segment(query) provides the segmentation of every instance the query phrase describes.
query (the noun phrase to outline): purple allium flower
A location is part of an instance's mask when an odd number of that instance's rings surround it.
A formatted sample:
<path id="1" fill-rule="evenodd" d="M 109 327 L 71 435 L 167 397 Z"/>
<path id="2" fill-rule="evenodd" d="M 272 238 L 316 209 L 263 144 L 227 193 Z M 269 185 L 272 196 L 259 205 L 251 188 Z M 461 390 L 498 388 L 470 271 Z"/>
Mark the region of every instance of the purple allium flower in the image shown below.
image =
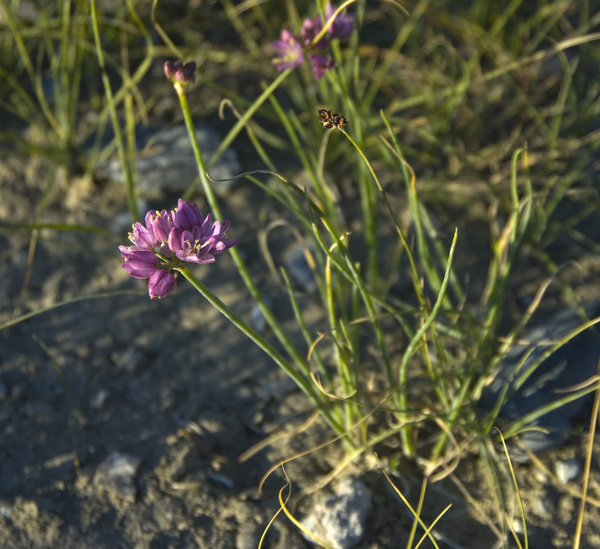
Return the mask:
<path id="1" fill-rule="evenodd" d="M 313 53 L 308 56 L 311 62 L 314 75 L 317 80 L 319 80 L 323 77 L 326 72 L 335 67 L 335 62 L 327 57 L 322 56 L 318 54 Z"/>
<path id="2" fill-rule="evenodd" d="M 157 243 L 155 235 L 152 229 L 145 226 L 138 222 L 133 224 L 133 230 L 129 237 L 130 241 L 134 243 L 134 247 L 135 246 L 141 249 L 148 250 L 152 250 Z"/>
<path id="3" fill-rule="evenodd" d="M 279 72 L 292 68 L 300 67 L 304 60 L 302 46 L 296 37 L 289 31 L 285 29 L 281 31 L 281 40 L 272 42 L 272 46 L 275 51 L 277 57 L 272 62 L 276 67 Z"/>
<path id="4" fill-rule="evenodd" d="M 344 38 L 350 35 L 354 29 L 355 15 L 353 14 L 346 14 L 348 15 L 339 14 L 329 27 L 329 33 L 331 38 Z M 326 20 L 329 21 L 333 15 L 335 11 L 331 3 L 328 3 L 325 8 L 325 12 Z"/>
<path id="5" fill-rule="evenodd" d="M 182 269 L 185 261 L 202 264 L 215 262 L 215 255 L 237 244 L 237 240 L 225 238 L 230 226 L 228 221 L 221 223 L 213 220 L 210 214 L 204 217 L 197 206 L 180 199 L 176 210 L 149 211 L 145 217 L 145 225 L 136 222 L 129 236 L 132 246 L 119 246 L 123 261 L 123 268 L 127 270 L 132 278 L 149 279 L 149 296 L 162 298 L 172 293 L 176 285 L 176 276 L 172 271 Z"/>
<path id="6" fill-rule="evenodd" d="M 169 249 L 167 244 L 170 231 L 174 226 L 175 211 L 168 212 L 163 209 L 160 213 L 157 209 L 156 211 L 149 211 L 145 217 L 145 224 L 149 231 L 151 231 L 155 238 L 155 242 L 152 247 L 163 256 L 168 257 L 172 256 L 173 252 Z"/>
<path id="7" fill-rule="evenodd" d="M 164 70 L 165 76 L 174 82 L 185 83 L 194 83 L 195 81 L 196 62 L 191 62 L 184 64 L 179 60 L 176 61 L 168 61 L 164 63 Z"/>
<path id="8" fill-rule="evenodd" d="M 201 264 L 215 262 L 214 256 L 237 244 L 237 240 L 225 238 L 230 226 L 228 221 L 221 223 L 216 220 L 213 224 L 211 214 L 203 217 L 197 206 L 188 203 L 180 199 L 175 216 L 175 226 L 169 234 L 169 247 L 181 261 L 187 261 Z"/>
<path id="9" fill-rule="evenodd" d="M 314 19 L 306 18 L 303 23 L 300 34 L 304 47 L 310 48 L 314 39 L 321 31 L 323 27 L 321 17 L 322 16 L 318 15 Z M 328 42 L 326 35 L 318 42 L 313 46 L 319 50 L 323 50 L 327 48 Z"/>

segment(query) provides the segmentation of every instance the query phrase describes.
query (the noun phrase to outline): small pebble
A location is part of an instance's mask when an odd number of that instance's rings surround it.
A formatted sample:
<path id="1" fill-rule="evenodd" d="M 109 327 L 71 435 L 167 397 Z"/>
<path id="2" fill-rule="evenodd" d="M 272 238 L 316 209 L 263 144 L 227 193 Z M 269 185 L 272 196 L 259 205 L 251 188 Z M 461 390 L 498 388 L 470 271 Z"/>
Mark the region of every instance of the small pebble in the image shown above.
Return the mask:
<path id="1" fill-rule="evenodd" d="M 95 483 L 125 499 L 134 500 L 136 496 L 137 492 L 134 482 L 135 476 L 141 463 L 141 459 L 131 455 L 114 452 L 102 462 L 98 468 L 94 479 Z"/>
<path id="2" fill-rule="evenodd" d="M 18 383 L 12 387 L 11 394 L 12 399 L 16 401 L 21 399 L 24 398 L 28 391 L 27 387 L 25 383 Z"/>
<path id="3" fill-rule="evenodd" d="M 271 398 L 280 398 L 284 395 L 296 389 L 298 387 L 291 378 L 287 377 L 286 378 L 267 381 L 264 383 L 258 392 L 257 397 L 259 400 L 263 400 Z"/>
<path id="4" fill-rule="evenodd" d="M 99 389 L 96 393 L 91 400 L 90 404 L 91 404 L 92 408 L 99 409 L 103 408 L 107 400 L 109 395 L 108 391 L 104 389 Z"/>
<path id="5" fill-rule="evenodd" d="M 548 479 L 548 477 L 545 471 L 541 469 L 535 469 L 533 470 L 532 475 L 533 479 L 539 483 L 542 484 L 546 483 Z"/>
<path id="6" fill-rule="evenodd" d="M 256 525 L 251 522 L 242 522 L 237 532 L 236 539 L 236 549 L 256 549 L 258 546 L 261 538 L 262 532 Z"/>
<path id="7" fill-rule="evenodd" d="M 12 514 L 12 505 L 6 501 L 0 500 L 0 518 L 9 519 L 11 518 Z"/>
<path id="8" fill-rule="evenodd" d="M 579 458 L 573 458 L 565 460 L 557 460 L 555 464 L 555 472 L 560 482 L 567 484 L 577 478 L 583 472 L 583 461 Z"/>
<path id="9" fill-rule="evenodd" d="M 357 544 L 363 536 L 367 516 L 371 508 L 371 493 L 365 484 L 356 478 L 345 481 L 338 486 L 334 495 L 328 496 L 317 502 L 312 511 L 302 522 L 304 527 L 335 549 L 349 549 Z M 314 543 L 310 537 L 306 539 Z"/>
<path id="10" fill-rule="evenodd" d="M 251 310 L 250 317 L 250 325 L 256 332 L 261 333 L 263 332 L 266 326 L 266 320 L 258 304 L 259 303 L 254 303 Z M 270 309 L 272 304 L 270 299 L 266 298 L 263 298 L 266 306 Z"/>
<path id="11" fill-rule="evenodd" d="M 302 290 L 308 293 L 314 292 L 317 288 L 317 282 L 314 273 L 306 259 L 306 255 L 307 251 L 305 246 L 295 244 L 285 252 L 283 262 L 286 269 L 291 275 L 292 278 Z"/>
<path id="12" fill-rule="evenodd" d="M 523 534 L 524 530 L 522 517 L 518 516 L 513 519 L 512 524 L 513 529 L 515 533 L 519 534 Z"/>
<path id="13" fill-rule="evenodd" d="M 217 473 L 214 473 L 210 475 L 210 479 L 216 484 L 221 484 L 219 485 L 223 486 L 228 489 L 232 489 L 234 487 L 234 483 L 232 480 L 225 476 Z"/>
<path id="14" fill-rule="evenodd" d="M 539 517 L 544 518 L 549 518 L 553 517 L 556 509 L 556 502 L 547 494 L 543 494 L 536 498 L 534 505 L 534 511 Z"/>
<path id="15" fill-rule="evenodd" d="M 123 351 L 116 351 L 111 354 L 111 358 L 117 367 L 125 369 L 130 374 L 135 373 L 141 366 L 145 360 L 144 356 L 138 349 L 130 348 Z"/>
<path id="16" fill-rule="evenodd" d="M 24 499 L 20 501 L 23 514 L 27 515 L 32 521 L 38 519 L 40 515 L 40 510 L 36 502 L 32 500 L 24 500 Z M 16 501 L 16 505 L 20 502 Z"/>

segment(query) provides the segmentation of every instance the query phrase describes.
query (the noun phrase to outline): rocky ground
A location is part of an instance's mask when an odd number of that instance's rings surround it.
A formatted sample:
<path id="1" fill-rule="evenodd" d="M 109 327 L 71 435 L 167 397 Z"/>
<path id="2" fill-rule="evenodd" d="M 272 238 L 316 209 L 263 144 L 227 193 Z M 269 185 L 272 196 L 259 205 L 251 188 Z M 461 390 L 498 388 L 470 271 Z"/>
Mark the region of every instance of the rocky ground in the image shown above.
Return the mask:
<path id="1" fill-rule="evenodd" d="M 254 548 L 278 508 L 277 495 L 285 480 L 280 470 L 269 477 L 261 494 L 258 489 L 262 475 L 276 462 L 329 440 L 330 433 L 318 422 L 304 432 L 295 432 L 312 413 L 307 401 L 264 354 L 247 341 L 183 281 L 169 299 L 150 301 L 143 281 L 131 280 L 121 268 L 117 245 L 125 242 L 125 229 L 119 239 L 80 231 L 41 230 L 33 240 L 30 231 L 0 231 L 0 322 L 67 300 L 77 300 L 0 331 L 0 547 L 7 548 Z M 34 223 L 50 179 L 57 179 L 46 198 L 42 222 L 92 225 L 114 230 L 126 208 L 122 186 L 84 176 L 66 180 L 44 161 L 3 150 L 0 156 L 0 223 Z M 334 443 L 286 465 L 293 486 L 289 509 L 300 519 L 328 496 L 344 490 L 346 480 L 361 481 L 350 491 L 362 493 L 357 504 L 365 513 L 364 535 L 355 546 L 373 549 L 405 547 L 413 521 L 372 456 L 366 456 L 322 489 L 317 484 L 343 458 L 342 448 Z M 531 548 L 570 547 L 575 525 L 586 435 L 572 436 L 567 446 L 542 458 L 548 472 L 528 463 L 517 468 L 527 514 Z M 451 477 L 428 487 L 422 518 L 429 522 L 450 502 L 452 507 L 435 527 L 441 548 L 493 548 L 497 536 L 486 497 L 476 456 L 467 454 Z M 273 286 L 256 248 L 257 208 L 262 200 L 255 190 L 239 184 L 230 191 L 224 204 L 240 247 L 283 323 L 291 322 L 283 297 Z M 250 319 L 252 306 L 225 253 L 214 265 L 195 268 L 198 276 L 241 315 Z M 597 451 L 593 458 L 590 491 L 582 547 L 600 547 L 600 465 Z M 310 546 L 282 513 L 268 531 L 264 547 L 288 549 Z M 416 464 L 408 463 L 389 473 L 392 480 L 416 506 L 423 476 Z M 586 296 L 599 297 L 595 289 L 600 260 L 588 256 L 573 272 Z M 244 462 L 239 457 L 267 437 L 283 435 Z M 483 503 L 468 503 L 463 488 Z M 563 483 L 552 480 L 558 467 Z M 303 306 L 311 307 L 310 296 L 303 297 Z M 322 313 L 313 305 L 316 324 Z M 518 517 L 513 497 L 509 509 Z"/>

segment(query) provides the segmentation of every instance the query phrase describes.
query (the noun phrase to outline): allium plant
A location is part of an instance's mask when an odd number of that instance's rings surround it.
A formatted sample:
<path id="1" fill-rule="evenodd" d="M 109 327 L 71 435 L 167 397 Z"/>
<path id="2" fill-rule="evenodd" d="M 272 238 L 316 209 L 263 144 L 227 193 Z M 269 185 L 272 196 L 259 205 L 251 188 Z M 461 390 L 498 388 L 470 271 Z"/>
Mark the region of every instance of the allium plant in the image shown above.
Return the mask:
<path id="1" fill-rule="evenodd" d="M 167 297 L 175 288 L 176 274 L 180 273 L 220 312 L 269 355 L 296 383 L 310 399 L 325 420 L 336 433 L 343 435 L 344 428 L 337 412 L 331 410 L 326 397 L 312 382 L 310 367 L 304 357 L 296 350 L 261 296 L 235 247 L 237 241 L 227 237 L 229 222 L 213 221 L 211 213 L 204 217 L 198 207 L 180 199 L 176 210 L 151 211 L 146 214 L 144 223 L 135 223 L 129 237 L 133 245 L 119 247 L 122 254 L 124 268 L 135 278 L 149 279 L 149 297 Z M 285 356 L 226 305 L 187 268 L 187 263 L 210 263 L 216 261 L 214 256 L 228 249 L 239 273 L 270 327 L 288 356 Z M 200 179 L 211 210 L 217 218 L 222 217 L 217 199 L 208 179 L 204 162 L 196 137 L 186 93 L 193 76 L 193 70 L 185 70 L 182 62 L 167 62 L 164 68 L 165 76 L 171 80 L 179 98 L 186 125 L 198 166 Z"/>
<path id="2" fill-rule="evenodd" d="M 329 44 L 329 40 L 347 38 L 354 29 L 355 21 L 355 16 L 351 14 L 345 15 L 340 14 L 334 18 L 335 10 L 329 2 L 325 7 L 326 27 L 325 31 L 322 19 L 320 14 L 313 18 L 305 18 L 300 31 L 301 41 L 287 29 L 281 30 L 281 40 L 275 41 L 271 44 L 277 56 L 272 61 L 278 71 L 297 68 L 304 63 L 304 50 L 308 53 L 315 79 L 320 80 L 330 70 L 336 66 L 335 61 L 326 55 Z"/>
<path id="3" fill-rule="evenodd" d="M 407 101 L 395 89 L 406 77 L 405 72 L 390 70 L 396 64 L 403 66 L 408 34 L 403 31 L 390 49 L 378 48 L 378 58 L 359 54 L 356 34 L 343 54 L 337 41 L 351 35 L 367 9 L 367 2 L 358 3 L 359 18 L 318 1 L 319 15 L 304 19 L 297 36 L 285 28 L 273 46 L 277 56 L 272 62 L 281 73 L 246 110 L 221 143 L 212 159 L 218 158 L 244 128 L 273 175 L 278 168 L 261 146 L 259 133 L 250 131 L 248 122 L 268 99 L 311 181 L 300 186 L 279 176 L 279 187 L 264 185 L 251 174 L 244 174 L 287 209 L 287 221 L 307 244 L 304 251 L 317 288 L 312 298 L 320 299 L 325 319 L 317 334 L 304 318 L 286 270 L 281 272 L 304 344 L 293 344 L 269 309 L 245 267 L 228 232 L 229 222 L 213 221 L 222 218 L 194 132 L 186 92 L 195 81 L 195 62 L 168 61 L 163 68 L 178 94 L 211 214 L 204 216 L 197 207 L 181 199 L 175 210 L 149 211 L 143 223 L 135 223 L 130 236 L 131 246 L 120 246 L 124 267 L 132 277 L 147 280 L 150 297 L 166 297 L 174 291 L 179 273 L 213 305 L 271 357 L 309 397 L 328 424 L 355 455 L 385 439 L 400 434 L 403 456 L 415 456 L 417 443 L 430 449 L 428 474 L 461 455 L 464 441 L 489 446 L 488 434 L 506 395 L 501 394 L 493 412 L 483 420 L 474 406 L 488 375 L 506 354 L 537 307 L 543 291 L 538 293 L 518 325 L 499 343 L 497 333 L 509 277 L 530 232 L 541 238 L 540 219 L 548 216 L 569 187 L 543 186 L 544 192 L 534 192 L 525 149 L 513 154 L 505 226 L 497 227 L 500 217 L 493 220 L 492 254 L 486 286 L 474 315 L 460 281 L 450 277 L 456 234 L 448 250 L 444 232 L 429 216 L 427 205 L 419 200 L 417 178 L 405 160 L 398 136 L 409 125 L 401 111 L 417 105 L 452 105 L 448 112 L 454 119 L 455 109 L 473 96 L 471 85 L 438 78 L 435 71 L 422 72 L 424 87 L 413 88 Z M 51 109 L 29 53 L 20 55 L 30 81 L 23 89 L 20 78 L 7 79 L 17 101 L 27 103 L 31 85 L 47 121 L 64 144 L 70 144 L 81 70 L 80 56 L 69 55 L 87 43 L 84 26 L 78 27 L 76 49 L 66 37 L 75 21 L 67 8 L 61 19 L 65 38 L 54 52 L 55 26 L 42 23 L 42 38 L 54 78 L 55 108 Z M 189 271 L 189 263 L 211 263 L 227 249 L 252 299 L 258 304 L 277 344 L 273 345 L 227 307 Z M 94 36 L 119 153 L 127 177 L 127 166 L 117 113 L 123 93 L 112 95 L 94 1 L 90 3 Z M 408 243 L 397 220 L 404 216 L 394 211 L 364 150 L 370 153 L 381 137 L 377 169 L 389 168 L 388 193 L 404 188 L 411 219 Z M 479 71 L 473 82 L 482 85 L 538 59 L 574 46 L 571 36 L 545 52 L 529 50 L 531 55 L 482 75 L 479 62 L 464 64 Z M 360 195 L 360 207 L 346 213 L 323 168 L 327 160 L 352 183 L 350 197 Z M 277 101 L 276 89 L 308 59 L 319 86 L 297 86 L 305 71 L 297 71 L 286 91 L 294 106 L 286 112 Z M 389 289 L 398 279 L 401 258 L 409 267 L 414 292 L 406 304 L 390 297 Z M 597 388 L 596 384 L 564 397 L 512 424 L 505 433 L 513 434 L 544 413 Z M 32 33 L 4 6 L 3 14 L 19 44 Z M 141 79 L 154 56 L 152 36 L 147 35 L 148 53 L 142 68 L 120 90 L 126 92 Z M 553 134 L 551 152 L 567 127 L 559 121 L 567 108 L 553 109 L 558 124 L 539 126 Z M 318 152 L 313 130 L 323 131 L 316 119 L 317 102 L 333 124 L 323 124 L 325 131 Z M 536 359 L 517 379 L 522 384 L 544 358 L 566 342 L 566 337 Z M 436 132 L 420 127 L 421 134 L 441 145 Z M 128 192 L 131 211 L 136 216 L 136 193 Z M 441 92 L 430 86 L 433 81 L 449 82 Z M 327 155 L 327 143 L 331 135 L 337 153 Z M 387 232 L 384 240 L 377 219 L 385 218 Z M 68 111 L 64 123 L 53 112 Z M 544 194 L 553 197 L 549 202 L 537 202 Z M 567 107 L 568 92 L 557 106 Z M 437 441 L 429 435 L 433 427 L 438 432 Z M 365 253 L 358 260 L 350 249 Z M 401 340 L 394 351 L 386 346 Z M 345 115 L 353 122 L 346 131 Z M 590 105 L 582 111 L 597 113 Z M 415 40 L 422 51 L 421 35 Z"/>
<path id="4" fill-rule="evenodd" d="M 238 241 L 226 237 L 229 230 L 229 222 L 213 222 L 211 214 L 204 217 L 197 206 L 180 199 L 177 208 L 171 211 L 149 211 L 145 217 L 145 225 L 137 222 L 133 225 L 133 231 L 128 235 L 133 246 L 119 246 L 123 261 L 123 267 L 132 277 L 140 279 L 149 279 L 149 294 L 151 298 L 163 298 L 172 293 L 176 286 L 176 272 L 184 267 L 186 262 L 201 264 L 213 263 L 216 255 L 236 245 Z"/>
<path id="5" fill-rule="evenodd" d="M 227 148 L 266 100 L 270 102 L 311 182 L 301 186 L 278 175 L 278 187 L 266 186 L 251 173 L 243 174 L 287 209 L 288 221 L 303 237 L 305 252 L 325 318 L 317 336 L 305 319 L 286 270 L 280 272 L 305 346 L 285 331 L 264 300 L 227 232 L 228 224 L 212 221 L 222 217 L 196 137 L 186 93 L 194 78 L 194 67 L 170 61 L 164 70 L 177 92 L 197 163 L 200 181 L 212 215 L 203 217 L 197 208 L 181 201 L 176 211 L 149 212 L 144 224 L 136 224 L 131 235 L 132 246 L 121 247 L 125 267 L 133 277 L 148 279 L 151 297 L 164 297 L 174 290 L 176 273 L 180 273 L 214 306 L 272 358 L 307 396 L 354 457 L 385 438 L 399 437 L 404 457 L 416 455 L 417 434 L 427 426 L 440 430 L 430 453 L 431 472 L 442 463 L 450 441 L 458 430 L 474 437 L 472 403 L 476 401 L 475 391 L 490 371 L 481 372 L 482 365 L 490 364 L 504 288 L 527 227 L 533 194 L 529 183 L 522 197 L 517 186 L 517 160 L 524 151 L 515 152 L 511 184 L 513 209 L 498 256 L 490 266 L 488 294 L 494 301 L 472 347 L 455 354 L 447 339 L 458 339 L 460 315 L 448 321 L 449 316 L 466 298 L 459 281 L 452 279 L 452 265 L 457 239 L 456 231 L 449 247 L 438 236 L 427 209 L 418 199 L 416 177 L 406 162 L 394 126 L 383 110 L 378 118 L 358 76 L 361 62 L 342 53 L 336 40 L 351 35 L 356 19 L 321 4 L 321 14 L 303 21 L 298 37 L 286 28 L 273 46 L 277 53 L 274 63 L 281 73 L 247 109 L 216 150 L 212 160 Z M 190 273 L 187 264 L 214 261 L 214 256 L 226 249 L 270 329 L 267 339 L 251 327 Z M 404 191 L 411 216 L 410 238 L 406 238 L 398 220 L 402 217 L 394 208 L 364 150 L 372 150 L 374 127 L 380 117 L 380 133 L 388 149 L 377 166 L 390 166 Z M 331 166 L 350 174 L 353 192 L 361 206 L 345 212 L 324 172 L 329 138 L 335 146 L 346 147 Z M 409 304 L 389 299 L 391 285 L 397 280 L 401 258 L 406 260 L 414 293 Z M 292 71 L 308 59 L 318 80 L 329 72 L 329 77 L 311 89 L 298 85 L 309 71 Z M 291 81 L 287 91 L 295 106 L 286 112 L 278 102 L 276 91 L 289 76 Z M 277 164 L 268 156 L 255 133 L 248 134 L 271 173 L 277 175 Z M 420 386 L 428 382 L 432 399 L 421 406 L 412 381 L 417 371 Z M 326 108 L 313 108 L 314 124 L 302 124 L 299 115 L 311 101 Z M 384 407 L 392 421 L 370 421 L 371 416 Z M 337 123 L 319 125 L 319 111 Z M 319 148 L 311 131 L 325 131 Z M 365 383 L 365 370 L 377 377 L 375 384 Z M 392 350 L 389 345 L 402 338 L 402 350 Z M 358 40 L 352 40 L 349 46 L 357 52 Z M 394 253 L 384 247 L 393 241 Z M 360 260 L 350 251 L 360 249 Z"/>

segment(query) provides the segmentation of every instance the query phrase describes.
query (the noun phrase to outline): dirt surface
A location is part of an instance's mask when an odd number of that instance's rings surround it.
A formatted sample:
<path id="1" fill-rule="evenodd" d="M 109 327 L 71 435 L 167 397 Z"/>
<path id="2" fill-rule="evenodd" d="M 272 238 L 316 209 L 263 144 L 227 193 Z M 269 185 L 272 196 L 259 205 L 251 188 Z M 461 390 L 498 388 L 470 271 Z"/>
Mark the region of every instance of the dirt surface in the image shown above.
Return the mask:
<path id="1" fill-rule="evenodd" d="M 273 473 L 259 494 L 258 483 L 272 464 L 329 440 L 331 434 L 318 422 L 304 432 L 280 438 L 242 463 L 239 456 L 274 433 L 293 433 L 312 413 L 308 402 L 265 355 L 246 340 L 182 280 L 174 295 L 164 300 L 149 300 L 144 282 L 131 280 L 120 266 L 116 240 L 90 233 L 41 230 L 32 254 L 30 232 L 1 232 L 1 321 L 69 299 L 119 292 L 58 307 L 0 332 L 0 546 L 4 548 L 254 548 L 278 508 L 277 494 L 286 481 L 280 471 Z M 491 548 L 497 539 L 477 458 L 466 455 L 452 477 L 428 486 L 422 518 L 430 522 L 450 502 L 452 507 L 436 526 L 440 547 Z M 531 548 L 570 547 L 580 500 L 567 490 L 579 490 L 580 477 L 564 488 L 532 464 L 517 467 L 527 515 Z M 125 196 L 121 187 L 83 177 L 63 181 L 59 173 L 42 220 L 47 223 L 87 224 L 112 229 L 118 214 L 124 213 Z M 371 490 L 373 502 L 360 548 L 405 548 L 412 523 L 410 515 L 370 455 L 345 468 L 341 477 L 359 477 Z M 53 172 L 45 162 L 3 151 L 0 166 L 0 220 L 14 223 L 32 223 Z M 237 186 L 225 204 L 240 247 L 283 323 L 292 322 L 283 297 L 271 282 L 256 249 L 257 220 L 253 206 L 261 199 L 245 186 Z M 338 479 L 322 489 L 315 487 L 344 457 L 340 444 L 331 444 L 285 466 L 294 486 L 289 509 L 300 518 L 310 509 L 313 500 L 333 490 Z M 198 267 L 194 272 L 241 315 L 248 318 L 252 306 L 225 253 L 215 265 Z M 267 533 L 264 547 L 292 549 L 310 546 L 282 513 Z M 389 471 L 393 481 L 416 506 L 423 476 L 415 463 L 403 463 Z M 552 474 L 556 461 L 584 456 L 586 436 L 575 436 L 567 447 L 542 458 Z M 571 269 L 585 292 L 594 292 L 600 260 L 580 258 L 580 267 Z M 588 504 L 582 547 L 600 547 L 600 516 L 594 504 Z M 600 463 L 595 452 L 590 480 L 590 496 L 600 500 Z M 303 303 L 317 327 L 323 313 L 305 296 Z M 513 525 L 520 527 L 515 497 L 508 496 Z M 482 503 L 467 503 L 461 486 Z M 123 476 L 110 476 L 119 465 Z"/>

